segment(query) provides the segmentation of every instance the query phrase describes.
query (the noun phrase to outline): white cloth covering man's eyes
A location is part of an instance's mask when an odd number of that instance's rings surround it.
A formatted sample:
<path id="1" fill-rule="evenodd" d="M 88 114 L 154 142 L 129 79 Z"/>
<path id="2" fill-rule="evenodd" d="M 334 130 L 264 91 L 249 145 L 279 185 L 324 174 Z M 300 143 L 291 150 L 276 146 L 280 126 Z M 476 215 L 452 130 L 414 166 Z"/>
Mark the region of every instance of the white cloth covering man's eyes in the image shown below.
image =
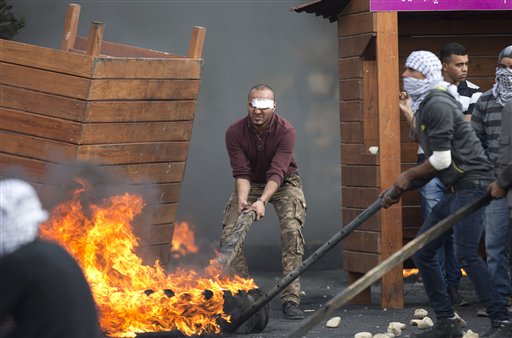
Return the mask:
<path id="1" fill-rule="evenodd" d="M 270 99 L 258 99 L 256 98 L 251 101 L 251 106 L 254 108 L 260 109 L 264 109 L 273 108 L 274 106 L 274 100 Z"/>

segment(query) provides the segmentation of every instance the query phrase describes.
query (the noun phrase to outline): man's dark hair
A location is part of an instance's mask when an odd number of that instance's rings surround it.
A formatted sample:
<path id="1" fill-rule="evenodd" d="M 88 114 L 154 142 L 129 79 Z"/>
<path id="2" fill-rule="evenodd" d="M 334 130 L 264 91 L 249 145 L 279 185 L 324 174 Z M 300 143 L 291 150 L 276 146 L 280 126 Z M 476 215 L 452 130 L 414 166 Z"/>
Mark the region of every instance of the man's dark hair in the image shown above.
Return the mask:
<path id="1" fill-rule="evenodd" d="M 274 95 L 274 100 L 275 98 L 275 91 L 270 86 L 263 84 L 258 84 L 254 86 L 249 90 L 249 94 L 254 90 L 260 91 L 261 90 L 270 90 Z"/>
<path id="2" fill-rule="evenodd" d="M 463 56 L 468 54 L 466 48 L 462 45 L 456 42 L 452 42 L 445 44 L 441 49 L 440 54 L 440 58 L 441 62 L 445 63 L 449 63 L 450 61 L 451 56 L 454 55 Z"/>

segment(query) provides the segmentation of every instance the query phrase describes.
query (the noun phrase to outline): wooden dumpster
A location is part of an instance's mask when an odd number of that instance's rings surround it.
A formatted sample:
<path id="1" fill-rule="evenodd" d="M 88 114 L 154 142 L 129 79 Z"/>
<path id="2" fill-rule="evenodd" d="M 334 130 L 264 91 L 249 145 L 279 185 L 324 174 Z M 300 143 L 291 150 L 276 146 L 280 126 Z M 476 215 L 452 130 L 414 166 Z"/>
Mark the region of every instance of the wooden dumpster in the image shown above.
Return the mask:
<path id="1" fill-rule="evenodd" d="M 104 24 L 92 23 L 88 38 L 76 36 L 80 6 L 70 3 L 60 50 L 0 39 L 0 167 L 3 174 L 9 167 L 22 167 L 42 195 L 48 194 L 52 189 L 46 180 L 50 171 L 83 162 L 95 164 L 100 172 L 118 183 L 120 177 L 126 177 L 124 184 L 128 191 L 156 190 L 158 198 L 148 202 L 135 226 L 135 232 L 141 239 L 139 254 L 147 263 L 159 258 L 162 263 L 167 262 L 187 156 L 200 84 L 202 63 L 201 57 L 205 28 L 194 27 L 187 57 L 183 56 L 102 41 Z"/>

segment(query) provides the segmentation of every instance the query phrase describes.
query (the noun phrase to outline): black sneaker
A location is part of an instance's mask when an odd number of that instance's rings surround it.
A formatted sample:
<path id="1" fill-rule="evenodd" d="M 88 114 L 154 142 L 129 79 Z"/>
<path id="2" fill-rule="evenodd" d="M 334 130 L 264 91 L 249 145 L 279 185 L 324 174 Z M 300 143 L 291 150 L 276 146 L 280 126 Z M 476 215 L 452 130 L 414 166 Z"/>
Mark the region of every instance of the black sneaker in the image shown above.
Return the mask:
<path id="1" fill-rule="evenodd" d="M 460 324 L 457 319 L 441 318 L 443 319 L 438 319 L 434 326 L 428 329 L 421 333 L 413 333 L 410 338 L 458 338 L 463 337 L 463 333 L 461 329 Z"/>
<path id="2" fill-rule="evenodd" d="M 456 287 L 451 286 L 448 288 L 448 292 L 452 305 L 461 306 L 465 306 L 469 305 L 469 302 L 466 301 L 462 295 L 461 295 Z"/>
<path id="3" fill-rule="evenodd" d="M 282 306 L 284 317 L 285 319 L 296 320 L 302 319 L 306 317 L 303 311 L 299 308 L 297 304 L 291 301 L 285 301 Z"/>
<path id="4" fill-rule="evenodd" d="M 483 337 L 496 338 L 508 338 L 512 337 L 512 323 L 508 321 L 491 321 L 491 330 L 482 336 Z"/>

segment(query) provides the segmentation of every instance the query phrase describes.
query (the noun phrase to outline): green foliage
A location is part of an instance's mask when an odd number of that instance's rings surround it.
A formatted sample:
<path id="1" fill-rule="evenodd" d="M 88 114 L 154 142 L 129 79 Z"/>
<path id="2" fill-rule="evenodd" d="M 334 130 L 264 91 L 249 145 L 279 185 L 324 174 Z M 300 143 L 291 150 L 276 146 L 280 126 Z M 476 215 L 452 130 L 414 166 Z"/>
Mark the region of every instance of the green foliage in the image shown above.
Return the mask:
<path id="1" fill-rule="evenodd" d="M 17 19 L 11 11 L 12 6 L 8 4 L 8 0 L 0 0 L 0 38 L 5 39 L 11 39 L 17 34 L 18 30 L 25 26 L 25 22 L 24 18 Z"/>

